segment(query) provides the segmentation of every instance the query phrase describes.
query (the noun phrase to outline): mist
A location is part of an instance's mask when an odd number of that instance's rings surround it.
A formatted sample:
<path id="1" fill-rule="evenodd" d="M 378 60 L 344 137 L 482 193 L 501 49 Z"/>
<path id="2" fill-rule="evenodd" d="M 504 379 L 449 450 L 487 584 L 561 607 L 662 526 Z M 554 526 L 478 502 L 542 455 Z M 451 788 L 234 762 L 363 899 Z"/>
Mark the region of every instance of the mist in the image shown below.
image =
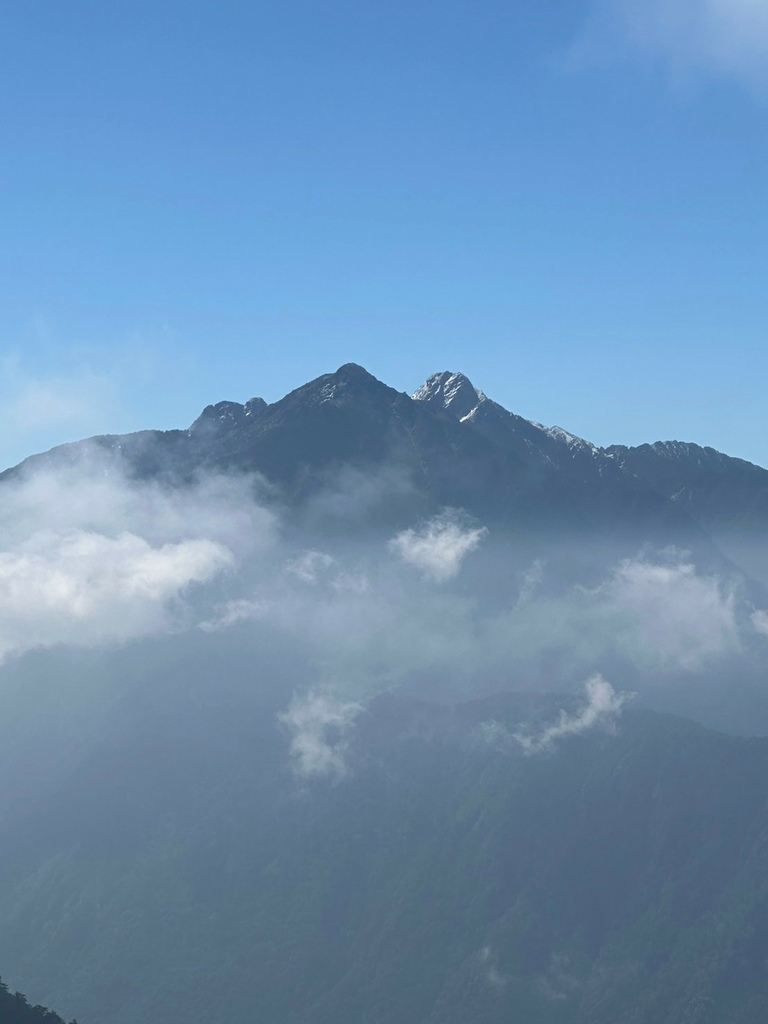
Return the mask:
<path id="1" fill-rule="evenodd" d="M 584 681 L 605 676 L 612 693 L 604 707 L 618 720 L 628 692 L 647 705 L 688 714 L 712 725 L 744 731 L 768 729 L 768 690 L 758 666 L 768 640 L 768 612 L 756 605 L 741 573 L 698 566 L 691 552 L 638 545 L 631 555 L 595 541 L 569 544 L 487 525 L 461 509 L 443 508 L 422 516 L 402 503 L 372 529 L 368 512 L 382 494 L 409 495 L 395 468 L 331 477 L 298 514 L 259 476 L 199 472 L 184 485 L 128 478 L 105 456 L 91 452 L 61 469 L 43 469 L 4 484 L 0 516 L 0 685 L 7 764 L 13 751 L 39 745 L 47 751 L 34 771 L 56 773 L 64 756 L 121 729 L 150 706 L 176 706 L 183 701 L 244 701 L 256 704 L 284 737 L 285 763 L 296 776 L 342 778 L 348 769 L 344 755 L 361 712 L 384 693 L 447 704 L 510 691 L 582 695 L 583 707 L 574 720 L 589 729 L 595 692 L 584 693 Z M 519 741 L 536 751 L 574 730 L 555 721 L 549 738 Z M 55 731 L 40 710 L 56 708 Z"/>

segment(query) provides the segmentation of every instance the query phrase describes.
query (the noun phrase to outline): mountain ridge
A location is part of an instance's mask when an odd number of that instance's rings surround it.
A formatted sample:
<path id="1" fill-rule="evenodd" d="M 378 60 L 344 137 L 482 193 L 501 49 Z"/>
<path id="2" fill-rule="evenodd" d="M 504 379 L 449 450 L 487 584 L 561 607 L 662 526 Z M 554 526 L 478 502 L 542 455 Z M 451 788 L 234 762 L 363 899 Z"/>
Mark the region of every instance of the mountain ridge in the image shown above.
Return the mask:
<path id="1" fill-rule="evenodd" d="M 753 540 L 768 541 L 768 472 L 717 453 L 724 470 L 716 477 L 690 455 L 691 447 L 649 446 L 642 450 L 614 446 L 602 449 L 560 427 L 545 427 L 508 411 L 478 390 L 466 376 L 448 370 L 432 375 L 411 397 L 384 384 L 358 364 L 349 363 L 302 385 L 272 404 L 255 397 L 242 404 L 225 400 L 206 407 L 188 429 L 97 436 L 34 455 L 0 474 L 0 485 L 39 471 L 119 472 L 130 478 L 162 480 L 183 487 L 202 473 L 254 472 L 268 481 L 271 497 L 297 521 L 313 516 L 328 491 L 346 487 L 345 479 L 381 476 L 379 507 L 368 507 L 368 521 L 354 524 L 347 517 L 334 524 L 325 513 L 324 528 L 347 534 L 349 530 L 402 529 L 447 507 L 461 508 L 499 534 L 514 531 L 535 545 L 577 542 L 616 561 L 644 548 L 690 550 L 699 564 L 727 574 L 736 571 L 768 587 L 768 556 L 755 556 L 750 545 L 723 536 L 743 520 L 742 505 L 754 506 Z M 687 499 L 660 477 L 659 459 L 666 474 L 701 483 L 685 492 Z M 739 502 L 724 494 L 734 472 L 742 482 Z"/>

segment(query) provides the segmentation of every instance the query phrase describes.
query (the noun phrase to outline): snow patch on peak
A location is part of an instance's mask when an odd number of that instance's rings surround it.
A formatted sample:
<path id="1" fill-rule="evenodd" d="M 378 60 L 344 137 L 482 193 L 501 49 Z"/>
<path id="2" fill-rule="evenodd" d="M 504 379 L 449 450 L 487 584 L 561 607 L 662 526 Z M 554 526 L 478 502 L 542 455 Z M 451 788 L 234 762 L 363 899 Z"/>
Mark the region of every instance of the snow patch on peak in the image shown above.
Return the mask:
<path id="1" fill-rule="evenodd" d="M 660 455 L 671 459 L 682 458 L 687 458 L 693 455 L 697 455 L 703 449 L 699 446 L 691 443 L 674 440 L 672 441 L 658 441 L 651 444 L 650 446 L 654 452 Z"/>
<path id="2" fill-rule="evenodd" d="M 436 403 L 460 420 L 468 418 L 479 405 L 486 400 L 485 394 L 474 387 L 467 377 L 460 373 L 446 371 L 431 376 L 412 396 L 413 400 Z"/>
<path id="3" fill-rule="evenodd" d="M 323 385 L 320 391 L 320 401 L 323 402 L 329 401 L 333 399 L 339 389 L 340 385 L 336 382 L 329 381 Z"/>
<path id="4" fill-rule="evenodd" d="M 536 424 L 547 434 L 554 439 L 567 445 L 572 448 L 583 448 L 594 452 L 598 451 L 597 447 L 590 442 L 582 438 L 567 431 L 563 428 L 558 426 L 546 427 Z"/>

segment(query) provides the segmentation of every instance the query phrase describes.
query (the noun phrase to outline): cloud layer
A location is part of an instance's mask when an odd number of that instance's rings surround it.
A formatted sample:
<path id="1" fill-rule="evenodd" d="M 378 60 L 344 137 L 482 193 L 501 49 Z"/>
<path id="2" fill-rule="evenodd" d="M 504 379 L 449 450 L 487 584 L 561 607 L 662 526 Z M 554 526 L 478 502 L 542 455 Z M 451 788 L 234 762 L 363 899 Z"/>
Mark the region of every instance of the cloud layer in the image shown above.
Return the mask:
<path id="1" fill-rule="evenodd" d="M 324 532 L 282 516 L 274 496 L 252 477 L 202 476 L 180 488 L 123 477 L 94 450 L 82 461 L 55 473 L 47 469 L 3 486 L 0 507 L 0 659 L 55 645 L 104 649 L 152 636 L 171 636 L 179 653 L 207 643 L 213 652 L 248 650 L 248 662 L 231 661 L 244 686 L 262 687 L 275 714 L 281 708 L 296 773 L 305 777 L 343 775 L 349 738 L 360 709 L 381 693 L 397 690 L 421 698 L 456 701 L 506 690 L 572 692 L 588 677 L 587 705 L 576 717 L 564 717 L 542 736 L 516 737 L 518 746 L 534 750 L 617 714 L 623 700 L 598 673 L 603 671 L 623 690 L 686 689 L 705 676 L 733 680 L 751 651 L 757 658 L 768 634 L 768 615 L 747 602 L 734 582 L 698 570 L 690 558 L 671 552 L 625 559 L 615 564 L 575 548 L 565 553 L 490 534 L 454 510 L 398 531 Z M 592 585 L 579 585 L 573 561 L 587 569 Z M 345 511 L 341 492 L 334 501 L 342 516 Z"/>

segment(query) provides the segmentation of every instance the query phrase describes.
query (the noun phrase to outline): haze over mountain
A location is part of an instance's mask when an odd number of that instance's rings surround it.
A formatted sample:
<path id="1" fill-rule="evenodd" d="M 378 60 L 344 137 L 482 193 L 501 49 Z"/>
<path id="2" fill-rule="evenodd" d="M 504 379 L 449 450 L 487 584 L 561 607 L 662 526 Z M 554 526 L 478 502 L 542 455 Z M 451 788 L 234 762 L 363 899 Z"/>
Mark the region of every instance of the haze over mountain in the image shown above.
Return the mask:
<path id="1" fill-rule="evenodd" d="M 546 428 L 506 411 L 457 373 L 436 373 L 410 398 L 350 363 L 269 405 L 259 399 L 208 406 L 189 429 L 92 438 L 33 456 L 0 476 L 0 774 L 0 968 L 13 985 L 87 1024 L 298 1022 L 491 1022 L 519 1014 L 529 1022 L 752 1024 L 768 1006 L 760 949 L 768 927 L 763 894 L 767 739 L 727 736 L 661 713 L 673 710 L 720 730 L 768 735 L 768 592 L 761 554 L 768 536 L 767 471 L 689 443 L 601 449 L 559 427 Z"/>

